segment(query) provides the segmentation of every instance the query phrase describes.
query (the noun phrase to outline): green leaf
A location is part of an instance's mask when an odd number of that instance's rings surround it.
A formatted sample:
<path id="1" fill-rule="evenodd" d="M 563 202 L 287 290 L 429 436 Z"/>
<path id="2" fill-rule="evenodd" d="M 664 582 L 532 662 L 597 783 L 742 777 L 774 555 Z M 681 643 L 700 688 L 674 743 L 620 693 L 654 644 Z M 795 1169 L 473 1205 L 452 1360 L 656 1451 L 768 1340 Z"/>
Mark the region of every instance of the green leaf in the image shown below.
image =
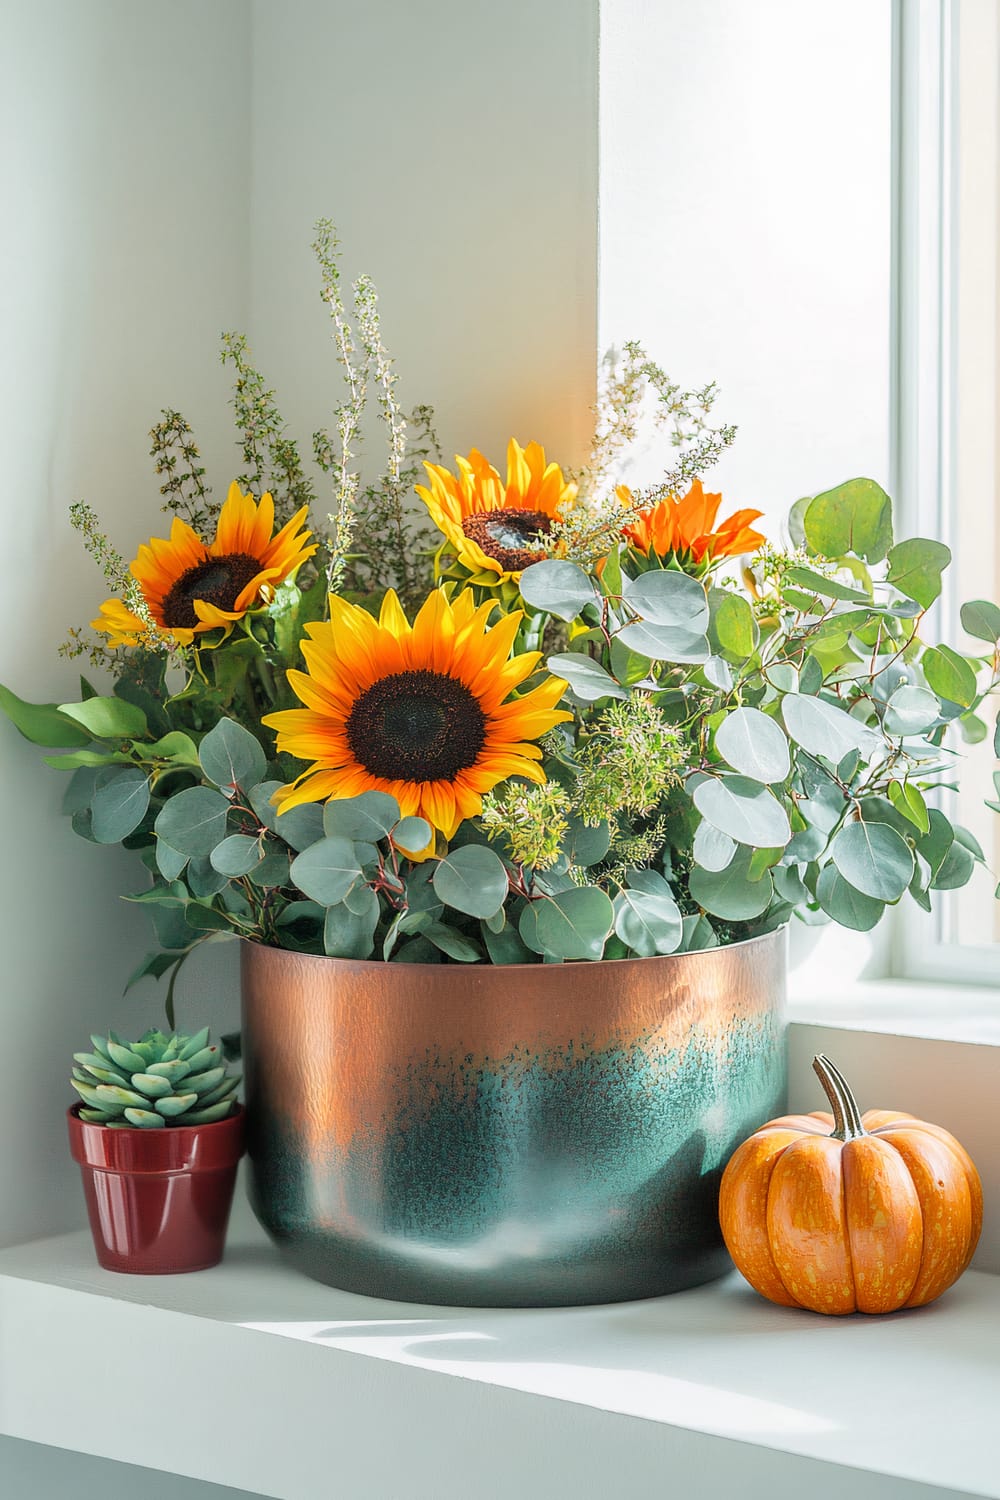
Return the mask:
<path id="1" fill-rule="evenodd" d="M 699 812 L 718 829 L 739 843 L 755 847 L 785 847 L 792 835 L 786 811 L 768 788 L 746 777 L 727 775 L 704 780 L 694 791 L 693 800 Z"/>
<path id="2" fill-rule="evenodd" d="M 956 652 L 947 646 L 929 647 L 921 656 L 920 663 L 929 686 L 940 697 L 965 707 L 970 707 L 976 699 L 976 674 L 972 666 Z"/>
<path id="3" fill-rule="evenodd" d="M 588 605 L 596 603 L 599 597 L 592 581 L 582 568 L 571 562 L 556 560 L 544 560 L 523 570 L 520 580 L 521 598 L 534 608 L 566 621 L 574 620 Z"/>
<path id="4" fill-rule="evenodd" d="M 59 712 L 66 715 L 84 727 L 94 739 L 142 738 L 147 732 L 147 717 L 140 708 L 118 697 L 93 697 L 84 702 L 59 705 Z"/>
<path id="5" fill-rule="evenodd" d="M 567 820 L 567 831 L 562 840 L 562 848 L 571 864 L 583 868 L 587 868 L 602 861 L 610 849 L 611 833 L 609 822 L 603 821 L 591 828 L 575 815 L 570 814 Z"/>
<path id="6" fill-rule="evenodd" d="M 445 904 L 468 915 L 482 919 L 489 918 L 503 906 L 509 891 L 507 872 L 501 860 L 492 850 L 479 845 L 468 845 L 452 850 L 438 862 L 432 877 L 434 892 Z"/>
<path id="7" fill-rule="evenodd" d="M 614 902 L 614 931 L 633 952 L 642 957 L 674 953 L 680 945 L 683 935 L 683 925 L 680 911 L 671 897 L 652 895 L 640 890 L 626 889 L 619 893 Z"/>
<path id="8" fill-rule="evenodd" d="M 215 870 L 210 861 L 210 854 L 190 859 L 187 872 L 187 882 L 193 895 L 200 899 L 209 899 L 224 889 L 228 882 L 228 877 Z"/>
<path id="9" fill-rule="evenodd" d="M 892 782 L 888 790 L 889 800 L 896 809 L 923 834 L 927 834 L 930 829 L 929 816 L 925 801 L 918 787 L 908 782 Z"/>
<path id="10" fill-rule="evenodd" d="M 157 838 L 154 845 L 155 856 L 157 867 L 167 882 L 175 881 L 183 871 L 188 862 L 188 856 L 172 848 L 164 840 Z"/>
<path id="11" fill-rule="evenodd" d="M 156 819 L 155 832 L 173 848 L 190 856 L 207 856 L 225 836 L 230 803 L 221 793 L 208 787 L 198 786 L 178 792 L 166 802 Z"/>
<path id="12" fill-rule="evenodd" d="M 431 825 L 423 818 L 418 816 L 409 816 L 401 819 L 392 829 L 391 834 L 392 842 L 405 854 L 417 854 L 426 849 L 433 836 Z"/>
<path id="13" fill-rule="evenodd" d="M 119 842 L 135 830 L 141 823 L 149 806 L 150 792 L 146 774 L 137 767 L 129 767 L 95 791 L 91 803 L 93 837 L 98 843 L 111 844 Z"/>
<path id="14" fill-rule="evenodd" d="M 275 792 L 286 784 L 270 780 L 258 784 L 249 791 L 249 801 L 257 817 L 264 826 L 276 834 L 298 851 L 304 850 L 323 837 L 323 807 L 316 803 L 301 804 L 279 813 L 271 800 Z"/>
<path id="15" fill-rule="evenodd" d="M 481 962 L 483 958 L 482 948 L 456 929 L 440 921 L 431 921 L 420 927 L 421 935 L 438 949 L 457 961 L 471 963 Z"/>
<path id="16" fill-rule="evenodd" d="M 831 855 L 835 865 L 848 884 L 865 895 L 887 903 L 896 902 L 908 888 L 914 871 L 913 853 L 903 838 L 889 824 L 857 820 L 845 824 L 834 837 L 831 846 Z"/>
<path id="17" fill-rule="evenodd" d="M 940 718 L 940 705 L 936 696 L 927 689 L 916 685 L 903 684 L 892 693 L 888 701 L 884 723 L 887 732 L 905 737 L 910 735 L 923 733 Z"/>
<path id="18" fill-rule="evenodd" d="M 822 910 L 841 926 L 858 931 L 867 931 L 872 929 L 880 919 L 885 909 L 884 902 L 860 891 L 846 881 L 834 864 L 829 862 L 821 871 L 816 889 L 816 896 Z"/>
<path id="19" fill-rule="evenodd" d="M 716 731 L 715 740 L 716 751 L 737 771 L 759 782 L 772 783 L 785 781 L 790 771 L 790 758 L 787 738 L 775 720 L 757 709 L 741 707 L 728 714 Z"/>
<path id="20" fill-rule="evenodd" d="M 683 918 L 683 937 L 680 951 L 684 952 L 705 951 L 719 946 L 719 940 L 708 918 L 702 914 L 691 914 Z"/>
<path id="21" fill-rule="evenodd" d="M 65 717 L 55 704 L 31 704 L 21 699 L 6 687 L 0 686 L 0 707 L 24 738 L 39 746 L 70 749 L 84 747 L 90 742 L 91 736 Z"/>
<path id="22" fill-rule="evenodd" d="M 177 764 L 195 768 L 200 766 L 198 748 L 189 735 L 180 731 L 171 731 L 150 745 L 141 744 L 140 748 L 147 759 L 154 757 L 170 760 Z"/>
<path id="23" fill-rule="evenodd" d="M 1000 608 L 995 603 L 985 600 L 975 600 L 963 604 L 960 613 L 961 623 L 965 631 L 976 638 L 992 643 L 1000 642 Z"/>
<path id="24" fill-rule="evenodd" d="M 325 837 L 301 853 L 292 861 L 290 872 L 292 881 L 307 896 L 325 906 L 334 906 L 341 902 L 361 875 L 361 869 L 351 840 L 340 836 Z"/>
<path id="25" fill-rule="evenodd" d="M 709 871 L 717 872 L 726 868 L 733 859 L 738 846 L 736 841 L 715 827 L 711 822 L 702 821 L 696 831 L 693 844 L 693 857 L 696 864 Z"/>
<path id="26" fill-rule="evenodd" d="M 331 906 L 326 911 L 324 925 L 324 951 L 328 956 L 356 960 L 367 960 L 374 950 L 374 936 L 380 913 L 378 897 L 369 887 L 363 887 L 370 899 L 363 911 L 353 911 L 342 903 Z"/>
<path id="27" fill-rule="evenodd" d="M 912 537 L 891 548 L 888 553 L 889 566 L 886 581 L 907 597 L 914 600 L 926 609 L 940 596 L 942 586 L 941 577 L 943 570 L 950 564 L 952 556 L 950 549 L 939 541 Z"/>
<path id="28" fill-rule="evenodd" d="M 850 751 L 857 751 L 865 758 L 870 757 L 881 744 L 881 737 L 849 715 L 846 708 L 835 707 L 823 699 L 800 693 L 787 695 L 782 701 L 781 712 L 790 737 L 810 754 L 821 756 L 837 766 Z"/>
<path id="29" fill-rule="evenodd" d="M 721 597 L 715 602 L 717 595 L 713 590 L 713 606 L 711 629 L 721 651 L 732 660 L 742 663 L 754 655 L 759 639 L 759 632 L 750 604 L 743 596 L 733 592 L 719 590 Z"/>
<path id="30" fill-rule="evenodd" d="M 561 960 L 601 959 L 605 941 L 613 926 L 615 913 L 611 900 L 604 891 L 596 887 L 578 887 L 533 904 L 537 905 L 537 938 L 545 954 Z"/>
<path id="31" fill-rule="evenodd" d="M 627 699 L 629 694 L 601 665 L 587 656 L 577 653 L 563 653 L 549 657 L 546 666 L 552 674 L 566 681 L 574 695 L 583 702 L 592 702 L 605 697 Z"/>
<path id="32" fill-rule="evenodd" d="M 752 855 L 750 849 L 742 847 L 728 866 L 720 871 L 710 871 L 696 866 L 690 871 L 689 890 L 693 899 L 709 913 L 727 920 L 750 920 L 766 910 L 772 898 L 773 888 L 771 874 L 766 872 L 758 881 L 749 881 L 749 868 Z"/>
<path id="33" fill-rule="evenodd" d="M 815 554 L 837 559 L 852 551 L 869 563 L 878 562 L 885 557 L 893 542 L 891 503 L 888 495 L 874 480 L 857 477 L 815 497 L 804 511 L 803 526 L 808 547 Z"/>
<path id="34" fill-rule="evenodd" d="M 936 870 L 931 884 L 934 890 L 946 890 L 957 889 L 968 883 L 973 873 L 975 865 L 975 858 L 972 852 L 959 841 L 956 829 L 956 835 Z"/>
<path id="35" fill-rule="evenodd" d="M 629 625 L 618 633 L 617 641 L 652 661 L 700 664 L 706 662 L 711 654 L 707 636 L 681 628 L 677 628 L 650 621 Z"/>
<path id="36" fill-rule="evenodd" d="M 703 584 L 683 572 L 653 569 L 642 574 L 636 579 L 625 579 L 623 583 L 624 598 L 630 609 L 648 623 L 673 629 L 684 635 L 699 637 L 705 634 L 709 621 L 709 606 Z"/>
<path id="37" fill-rule="evenodd" d="M 241 834 L 234 834 L 227 837 L 210 852 L 210 862 L 215 870 L 229 878 L 239 878 L 248 874 L 260 864 L 263 856 L 259 839 Z"/>
<path id="38" fill-rule="evenodd" d="M 826 577 L 812 569 L 805 567 L 797 567 L 789 570 L 786 575 L 787 581 L 824 598 L 870 605 L 871 600 L 869 595 L 831 578 Z"/>
<path id="39" fill-rule="evenodd" d="M 238 787 L 246 791 L 257 786 L 265 775 L 267 757 L 255 736 L 234 720 L 223 717 L 202 740 L 199 749 L 200 763 L 206 778 L 229 795 Z"/>
<path id="40" fill-rule="evenodd" d="M 483 939 L 492 964 L 497 965 L 509 965 L 535 962 L 536 956 L 524 943 L 515 927 L 508 923 L 501 932 L 494 932 L 484 923 L 481 929 Z"/>
<path id="41" fill-rule="evenodd" d="M 395 797 L 374 789 L 348 799 L 332 800 L 326 803 L 323 815 L 324 828 L 327 835 L 358 841 L 376 843 L 387 836 L 400 819 L 400 809 Z"/>

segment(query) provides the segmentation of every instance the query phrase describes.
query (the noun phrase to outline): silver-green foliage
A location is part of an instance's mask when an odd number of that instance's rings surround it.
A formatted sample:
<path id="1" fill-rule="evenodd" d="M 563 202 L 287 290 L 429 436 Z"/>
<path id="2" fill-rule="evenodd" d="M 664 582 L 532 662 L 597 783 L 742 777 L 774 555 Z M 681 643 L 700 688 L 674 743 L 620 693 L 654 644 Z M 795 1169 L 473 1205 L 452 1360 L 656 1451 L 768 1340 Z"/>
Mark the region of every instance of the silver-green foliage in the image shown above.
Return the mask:
<path id="1" fill-rule="evenodd" d="M 173 1125 L 202 1125 L 220 1121 L 232 1114 L 240 1075 L 230 1073 L 218 1046 L 210 1043 L 208 1027 L 193 1035 L 167 1034 L 149 1029 L 140 1040 L 129 1043 L 110 1031 L 107 1037 L 91 1036 L 92 1051 L 75 1053 L 71 1084 L 84 1101 L 79 1109 L 80 1119 L 112 1127 L 161 1128 Z"/>

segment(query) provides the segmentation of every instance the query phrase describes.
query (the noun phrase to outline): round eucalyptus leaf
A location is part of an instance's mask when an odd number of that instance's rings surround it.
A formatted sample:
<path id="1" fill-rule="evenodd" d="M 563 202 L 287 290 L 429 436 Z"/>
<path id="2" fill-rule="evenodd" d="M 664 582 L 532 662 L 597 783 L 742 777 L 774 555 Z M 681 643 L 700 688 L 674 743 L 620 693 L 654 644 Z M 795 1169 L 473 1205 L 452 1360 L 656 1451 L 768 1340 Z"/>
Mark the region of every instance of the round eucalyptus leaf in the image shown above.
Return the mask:
<path id="1" fill-rule="evenodd" d="M 370 888 L 365 887 L 374 898 L 374 910 L 370 906 L 366 912 L 359 913 L 351 910 L 343 903 L 330 906 L 326 912 L 324 922 L 324 951 L 327 956 L 347 959 L 362 960 L 368 959 L 374 949 L 374 935 L 379 916 L 379 903 Z"/>
<path id="2" fill-rule="evenodd" d="M 573 694 L 583 702 L 592 702 L 605 697 L 627 699 L 629 694 L 600 664 L 580 653 L 564 653 L 551 656 L 546 664 L 550 672 L 567 682 Z"/>
<path id="3" fill-rule="evenodd" d="M 680 945 L 683 935 L 683 925 L 680 911 L 672 898 L 649 894 L 641 890 L 625 889 L 616 897 L 614 904 L 614 931 L 640 957 L 674 953 Z"/>
<path id="4" fill-rule="evenodd" d="M 454 927 L 440 921 L 431 920 L 421 927 L 422 936 L 449 957 L 459 962 L 473 963 L 482 962 L 483 952 L 479 945 L 468 938 Z"/>
<path id="5" fill-rule="evenodd" d="M 188 862 L 188 856 L 181 853 L 171 848 L 164 840 L 156 838 L 154 848 L 157 867 L 167 882 L 176 880 L 184 869 Z"/>
<path id="6" fill-rule="evenodd" d="M 871 564 L 883 560 L 893 542 L 891 503 L 888 495 L 874 480 L 858 477 L 815 497 L 804 510 L 803 524 L 807 545 L 811 553 L 838 559 L 851 552 Z"/>
<path id="7" fill-rule="evenodd" d="M 376 843 L 387 836 L 392 828 L 400 821 L 400 809 L 395 797 L 377 790 L 371 790 L 349 799 L 332 800 L 326 803 L 323 815 L 324 828 L 327 835 L 354 840 Z"/>
<path id="8" fill-rule="evenodd" d="M 734 857 L 737 847 L 737 842 L 718 829 L 710 822 L 703 820 L 699 825 L 694 836 L 693 849 L 693 857 L 696 864 L 704 869 L 716 872 L 725 869 Z"/>
<path id="9" fill-rule="evenodd" d="M 836 707 L 825 700 L 803 693 L 787 694 L 782 702 L 781 711 L 789 736 L 805 750 L 837 765 L 850 751 L 858 751 L 866 758 L 874 754 L 882 742 L 880 736 L 851 716 L 845 709 Z"/>
<path id="10" fill-rule="evenodd" d="M 829 862 L 822 870 L 817 883 L 816 896 L 822 910 L 840 925 L 856 931 L 867 931 L 872 929 L 880 919 L 885 909 L 884 902 L 860 891 L 846 881 L 834 864 Z"/>
<path id="11" fill-rule="evenodd" d="M 535 609 L 569 622 L 577 617 L 587 605 L 595 603 L 599 597 L 590 578 L 578 565 L 567 561 L 543 560 L 523 570 L 520 580 L 521 598 Z"/>
<path id="12" fill-rule="evenodd" d="M 295 850 L 301 852 L 324 836 L 323 809 L 320 804 L 310 803 L 296 806 L 284 811 L 277 811 L 272 823 L 268 823 L 261 817 L 261 821 Z"/>
<path id="13" fill-rule="evenodd" d="M 218 871 L 212 866 L 209 854 L 190 859 L 187 868 L 187 882 L 193 895 L 200 899 L 209 899 L 226 887 L 229 878 Z"/>
<path id="14" fill-rule="evenodd" d="M 149 806 L 150 791 L 146 773 L 137 767 L 127 767 L 112 780 L 99 787 L 94 793 L 91 802 L 92 821 L 91 826 L 94 840 L 99 843 L 108 844 L 119 842 L 133 832 L 141 823 Z"/>
<path id="15" fill-rule="evenodd" d="M 750 604 L 742 595 L 726 590 L 713 591 L 712 603 L 711 632 L 723 653 L 732 660 L 742 662 L 749 660 L 755 652 L 759 638 L 759 632 Z"/>
<path id="16" fill-rule="evenodd" d="M 292 881 L 305 895 L 325 906 L 333 906 L 341 902 L 361 875 L 361 871 L 352 842 L 344 837 L 326 837 L 299 854 L 292 862 L 290 872 Z"/>
<path id="17" fill-rule="evenodd" d="M 158 814 L 155 825 L 155 833 L 180 852 L 195 857 L 208 856 L 226 835 L 226 826 L 230 805 L 228 799 L 220 792 L 206 786 L 197 786 L 181 791 L 170 798 Z"/>
<path id="18" fill-rule="evenodd" d="M 703 669 L 706 680 L 712 685 L 724 691 L 732 690 L 734 680 L 731 668 L 722 656 L 712 654 L 705 663 Z"/>
<path id="19" fill-rule="evenodd" d="M 610 899 L 604 891 L 596 887 L 577 887 L 532 904 L 537 907 L 537 938 L 544 954 L 562 960 L 598 959 L 602 958 L 605 942 L 614 924 L 614 908 Z"/>
<path id="20" fill-rule="evenodd" d="M 952 554 L 949 548 L 939 541 L 922 538 L 909 538 L 891 548 L 887 554 L 889 565 L 886 581 L 907 597 L 914 600 L 926 609 L 940 596 L 942 586 L 941 575 L 951 561 Z"/>
<path id="21" fill-rule="evenodd" d="M 424 818 L 417 816 L 408 816 L 400 820 L 393 828 L 391 834 L 392 842 L 404 853 L 417 854 L 426 849 L 433 837 L 433 831 L 430 824 Z"/>
<path id="22" fill-rule="evenodd" d="M 966 632 L 976 638 L 992 643 L 1000 641 L 1000 606 L 988 600 L 975 600 L 964 603 L 961 607 L 960 617 L 962 625 Z"/>
<path id="23" fill-rule="evenodd" d="M 567 820 L 568 826 L 562 842 L 563 849 L 572 864 L 584 868 L 597 864 L 607 855 L 610 846 L 611 834 L 609 823 L 605 820 L 592 827 L 587 825 L 578 816 L 570 815 Z"/>
<path id="24" fill-rule="evenodd" d="M 259 840 L 246 835 L 235 834 L 227 837 L 210 853 L 210 862 L 215 870 L 229 878 L 237 878 L 247 875 L 261 863 L 263 855 Z"/>
<path id="25" fill-rule="evenodd" d="M 651 621 L 644 621 L 627 626 L 618 633 L 617 639 L 631 650 L 653 661 L 700 664 L 706 662 L 711 654 L 707 638 L 704 634 Z"/>
<path id="26" fill-rule="evenodd" d="M 628 606 L 646 622 L 672 628 L 695 637 L 705 634 L 709 621 L 709 606 L 704 587 L 699 581 L 682 572 L 654 569 L 641 574 L 637 579 L 623 579 L 623 593 Z"/>
<path id="27" fill-rule="evenodd" d="M 698 811 L 715 827 L 739 843 L 756 848 L 771 848 L 784 847 L 792 837 L 787 812 L 768 787 L 743 776 L 721 776 L 706 780 L 696 788 L 693 799 Z"/>
<path id="28" fill-rule="evenodd" d="M 937 697 L 927 689 L 916 685 L 903 684 L 894 691 L 888 701 L 884 722 L 885 728 L 889 733 L 906 736 L 922 733 L 939 719 L 940 707 Z"/>
<path id="29" fill-rule="evenodd" d="M 737 771 L 758 782 L 773 783 L 785 781 L 790 771 L 790 757 L 787 737 L 774 719 L 755 708 L 740 707 L 729 713 L 716 731 L 715 744 L 718 753 Z"/>
<path id="30" fill-rule="evenodd" d="M 956 832 L 956 836 L 935 872 L 931 885 L 933 890 L 946 890 L 957 889 L 967 884 L 973 873 L 975 865 L 975 859 L 973 853 L 959 841 Z"/>
<path id="31" fill-rule="evenodd" d="M 837 869 L 848 883 L 863 894 L 883 902 L 892 903 L 898 900 L 906 890 L 912 878 L 914 867 L 912 851 L 902 836 L 886 823 L 857 820 L 844 824 L 831 843 L 831 856 Z"/>
<path id="32" fill-rule="evenodd" d="M 203 738 L 199 747 L 199 759 L 206 778 L 231 796 L 237 787 L 246 790 L 258 786 L 266 771 L 266 757 L 260 744 L 252 733 L 232 719 L 223 718 Z"/>
<path id="33" fill-rule="evenodd" d="M 437 896 L 446 905 L 471 916 L 483 919 L 493 916 L 503 905 L 509 890 L 507 872 L 500 858 L 490 849 L 480 845 L 466 845 L 450 851 L 437 864 L 432 877 L 432 885 Z"/>
<path id="34" fill-rule="evenodd" d="M 499 932 L 494 932 L 484 924 L 482 930 L 482 936 L 492 965 L 510 965 L 535 962 L 537 955 L 526 946 L 517 929 L 509 923 Z"/>
<path id="35" fill-rule="evenodd" d="M 706 912 L 728 920 L 749 920 L 765 912 L 772 898 L 773 888 L 770 872 L 766 872 L 757 880 L 750 880 L 749 873 L 751 854 L 748 849 L 740 849 L 733 860 L 724 870 L 716 872 L 696 867 L 691 870 L 689 878 L 689 890 L 692 897 Z"/>
<path id="36" fill-rule="evenodd" d="M 965 707 L 970 707 L 976 696 L 976 672 L 969 662 L 946 645 L 929 648 L 924 652 L 920 663 L 929 686 L 938 696 Z"/>

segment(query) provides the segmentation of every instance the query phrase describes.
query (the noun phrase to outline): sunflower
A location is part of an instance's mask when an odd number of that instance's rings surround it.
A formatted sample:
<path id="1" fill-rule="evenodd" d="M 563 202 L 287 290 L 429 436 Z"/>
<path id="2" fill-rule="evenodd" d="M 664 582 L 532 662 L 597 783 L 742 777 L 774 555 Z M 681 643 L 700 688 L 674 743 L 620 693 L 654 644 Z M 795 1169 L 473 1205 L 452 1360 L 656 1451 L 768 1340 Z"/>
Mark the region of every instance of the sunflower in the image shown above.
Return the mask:
<path id="1" fill-rule="evenodd" d="M 696 565 L 710 566 L 716 559 L 754 550 L 766 540 L 763 535 L 751 529 L 749 523 L 764 514 L 758 510 L 746 509 L 738 511 L 724 521 L 717 531 L 713 529 L 722 499 L 721 494 L 704 493 L 700 480 L 695 480 L 684 498 L 668 496 L 649 509 L 640 513 L 636 520 L 623 529 L 624 536 L 637 551 L 660 559 L 687 554 Z M 626 486 L 618 486 L 616 496 L 625 505 L 632 505 L 632 494 Z"/>
<path id="2" fill-rule="evenodd" d="M 431 593 L 410 626 L 392 589 L 385 596 L 378 621 L 361 608 L 331 595 L 329 621 L 307 625 L 302 649 L 309 673 L 290 670 L 287 679 L 305 708 L 272 713 L 262 721 L 277 732 L 278 750 L 314 764 L 274 798 L 280 812 L 305 802 L 352 797 L 374 788 L 394 795 L 404 816 L 419 815 L 449 839 L 462 821 L 481 812 L 483 794 L 512 775 L 544 783 L 540 749 L 532 741 L 572 715 L 556 707 L 566 683 L 551 677 L 518 698 L 509 697 L 537 667 L 539 652 L 509 656 L 522 616 L 516 611 L 488 629 L 491 602 L 476 608 L 471 592 L 464 590 L 452 604 L 441 589 Z"/>
<path id="3" fill-rule="evenodd" d="M 576 498 L 577 486 L 565 480 L 558 463 L 546 464 L 544 448 L 533 441 L 524 449 L 512 438 L 507 449 L 507 484 L 480 451 L 474 449 L 466 459 L 456 455 L 457 477 L 444 467 L 424 462 L 431 487 L 415 486 L 435 524 L 451 544 L 458 561 L 476 576 L 476 583 L 503 584 L 545 555 L 538 543 Z"/>
<path id="4" fill-rule="evenodd" d="M 267 492 L 258 503 L 234 481 L 219 516 L 214 542 L 207 546 L 184 520 L 174 517 L 169 539 L 155 538 L 141 547 L 129 570 L 139 586 L 154 624 L 181 644 L 189 644 L 197 634 L 228 625 L 242 617 L 267 590 L 293 576 L 301 564 L 317 550 L 316 544 L 307 545 L 311 534 L 302 527 L 308 507 L 304 507 L 274 536 L 274 502 Z M 107 600 L 91 627 L 109 636 L 112 646 L 137 644 L 147 631 L 143 620 L 118 599 Z"/>

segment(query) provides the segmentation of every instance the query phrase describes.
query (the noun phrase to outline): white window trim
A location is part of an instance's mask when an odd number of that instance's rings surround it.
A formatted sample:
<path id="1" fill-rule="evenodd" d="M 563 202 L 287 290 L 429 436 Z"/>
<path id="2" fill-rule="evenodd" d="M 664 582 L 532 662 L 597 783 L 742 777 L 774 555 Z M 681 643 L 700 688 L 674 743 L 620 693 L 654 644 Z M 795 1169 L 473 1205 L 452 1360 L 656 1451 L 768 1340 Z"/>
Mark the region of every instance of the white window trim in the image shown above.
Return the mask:
<path id="1" fill-rule="evenodd" d="M 903 532 L 947 538 L 955 532 L 958 458 L 955 365 L 957 355 L 959 178 L 957 156 L 959 35 L 960 9 L 969 21 L 967 6 L 978 8 L 977 0 L 894 0 L 893 235 L 891 365 L 891 484 Z M 1000 977 L 1000 951 L 996 944 L 962 945 L 948 940 L 950 898 L 938 902 L 933 924 L 914 907 L 901 908 L 890 915 L 889 970 L 893 978 L 996 986 Z M 948 623 L 958 618 L 954 579 L 946 575 L 946 588 L 938 610 L 945 638 L 956 638 Z M 994 118 L 1000 97 L 994 68 Z"/>

